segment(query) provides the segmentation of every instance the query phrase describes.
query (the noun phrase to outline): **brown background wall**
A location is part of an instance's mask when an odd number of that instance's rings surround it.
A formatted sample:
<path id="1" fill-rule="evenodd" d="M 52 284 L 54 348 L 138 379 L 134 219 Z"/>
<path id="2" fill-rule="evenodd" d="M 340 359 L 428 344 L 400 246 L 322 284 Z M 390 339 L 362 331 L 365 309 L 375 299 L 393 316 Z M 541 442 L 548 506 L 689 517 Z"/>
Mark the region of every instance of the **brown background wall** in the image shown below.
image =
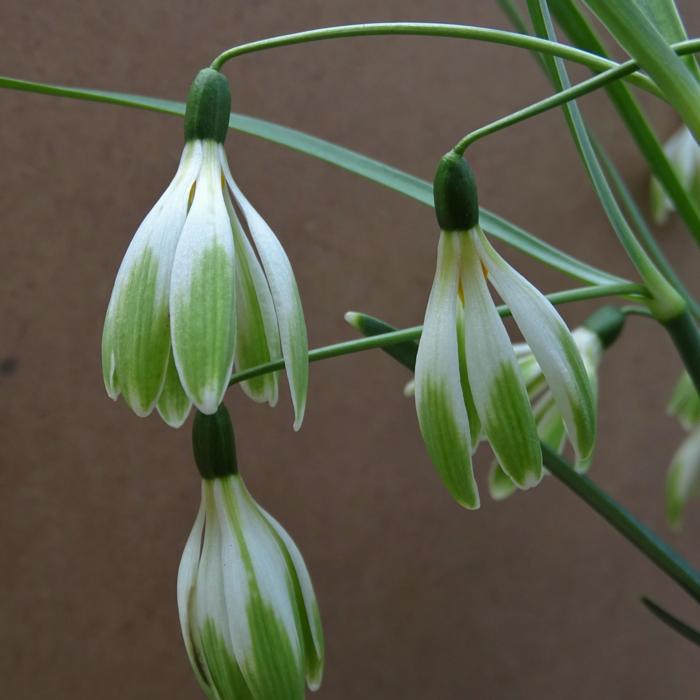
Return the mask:
<path id="1" fill-rule="evenodd" d="M 0 588 L 0 696 L 4 698 L 198 698 L 179 636 L 175 595 L 177 565 L 198 504 L 198 478 L 190 458 L 189 430 L 171 431 L 156 418 L 139 420 L 104 395 L 99 364 L 99 337 L 114 274 L 133 232 L 174 171 L 182 140 L 180 120 L 147 112 L 0 91 L 0 445 L 0 544 L 3 566 Z M 669 581 L 553 479 L 502 504 L 491 503 L 485 491 L 487 456 L 482 456 L 483 509 L 475 514 L 461 511 L 440 486 L 418 436 L 413 405 L 400 394 L 408 375 L 378 351 L 312 366 L 308 415 L 301 434 L 293 435 L 287 394 L 276 411 L 252 405 L 233 390 L 229 402 L 236 421 L 242 467 L 253 494 L 292 532 L 311 569 L 322 606 L 328 645 L 327 674 L 319 698 L 697 698 L 697 651 L 651 618 L 637 600 L 646 593 L 698 622 L 698 612 Z M 464 132 L 545 94 L 549 89 L 530 58 L 518 50 L 446 40 L 400 38 L 355 40 L 284 49 L 238 60 L 227 68 L 237 110 L 311 132 L 428 178 L 438 157 Z M 27 79 L 182 98 L 194 73 L 224 47 L 262 36 L 343 22 L 414 19 L 509 27 L 492 2 L 320 2 L 65 1 L 38 3 L 4 0 L 0 25 L 0 73 Z M 226 147 L 240 183 L 280 236 L 296 268 L 313 346 L 353 336 L 341 320 L 345 309 L 362 309 L 407 326 L 421 321 L 434 268 L 436 233 L 431 210 L 320 162 L 233 132 Z M 662 495 L 665 467 L 682 431 L 662 411 L 680 366 L 665 336 L 650 323 L 635 318 L 602 366 L 600 441 L 592 476 L 697 563 L 700 514 L 691 508 L 683 536 L 672 536 L 664 525 Z M 559 113 L 552 113 L 479 144 L 472 153 L 483 203 L 576 255 L 620 274 L 632 274 L 595 200 Z M 602 95 L 583 103 L 640 198 L 645 195 L 646 168 Z M 678 226 L 663 231 L 663 244 L 687 278 L 697 273 L 697 252 Z M 509 249 L 506 255 L 547 292 L 571 283 Z M 662 135 L 672 132 L 677 120 L 664 105 L 645 100 Z M 594 306 L 580 303 L 565 309 L 570 324 L 580 322 Z M 700 6 L 684 2 L 691 29 L 700 27 Z"/>

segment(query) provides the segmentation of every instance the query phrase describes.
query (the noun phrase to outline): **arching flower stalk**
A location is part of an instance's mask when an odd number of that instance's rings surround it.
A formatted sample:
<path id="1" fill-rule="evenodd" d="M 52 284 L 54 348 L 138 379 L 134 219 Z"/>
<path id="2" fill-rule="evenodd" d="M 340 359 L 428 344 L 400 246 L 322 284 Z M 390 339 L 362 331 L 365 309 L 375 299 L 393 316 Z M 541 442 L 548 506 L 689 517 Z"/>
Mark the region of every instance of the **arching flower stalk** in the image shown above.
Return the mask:
<path id="1" fill-rule="evenodd" d="M 240 370 L 281 357 L 285 359 L 295 413 L 295 429 L 300 427 L 304 414 L 308 381 L 307 336 L 299 294 L 290 262 L 274 233 L 241 191 L 231 175 L 223 145 L 230 117 L 230 94 L 226 78 L 210 68 L 199 72 L 189 93 L 185 122 L 185 147 L 174 179 L 139 227 L 119 268 L 106 316 L 102 344 L 102 362 L 106 391 L 113 400 L 120 395 L 137 415 L 146 416 L 156 407 L 166 423 L 176 428 L 184 422 L 193 404 L 206 415 L 215 412 L 222 400 L 234 366 Z M 274 372 L 243 382 L 243 389 L 254 400 L 275 405 L 278 395 L 278 376 Z M 238 213 L 245 220 L 252 243 L 246 235 Z"/>

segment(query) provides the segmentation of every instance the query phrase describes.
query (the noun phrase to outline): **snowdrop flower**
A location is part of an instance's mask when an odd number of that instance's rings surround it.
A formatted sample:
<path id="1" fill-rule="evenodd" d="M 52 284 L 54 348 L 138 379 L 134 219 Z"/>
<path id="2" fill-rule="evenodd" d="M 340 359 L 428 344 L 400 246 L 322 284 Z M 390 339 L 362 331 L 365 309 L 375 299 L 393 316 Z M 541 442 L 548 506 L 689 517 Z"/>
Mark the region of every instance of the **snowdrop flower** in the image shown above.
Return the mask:
<path id="1" fill-rule="evenodd" d="M 319 687 L 323 671 L 324 645 L 319 611 L 311 580 L 299 550 L 281 525 L 254 501 L 237 471 L 231 423 L 223 404 L 214 416 L 196 415 L 193 430 L 195 457 L 203 478 L 201 506 L 183 553 L 178 575 L 177 591 L 181 628 L 188 656 L 199 684 L 210 700 L 303 700 L 305 680 L 312 691 Z"/>
<path id="2" fill-rule="evenodd" d="M 557 453 L 563 453 L 567 435 L 563 417 L 541 368 L 528 344 L 521 343 L 513 346 L 520 370 L 524 380 L 534 415 L 539 439 Z M 614 306 L 605 306 L 598 310 L 580 327 L 573 331 L 572 336 L 581 357 L 591 388 L 594 404 L 597 400 L 597 383 L 598 367 L 604 351 L 615 341 L 624 326 L 625 315 Z M 489 491 L 494 500 L 501 500 L 511 495 L 516 490 L 516 486 L 495 460 L 492 464 L 489 479 Z M 591 459 L 586 459 L 575 464 L 577 471 L 584 472 L 588 467 Z"/>
<path id="3" fill-rule="evenodd" d="M 668 406 L 668 412 L 676 416 L 683 427 L 687 430 L 688 434 L 673 456 L 666 480 L 666 511 L 669 524 L 675 529 L 680 529 L 682 522 L 682 516 L 686 503 L 700 492 L 700 398 L 689 375 L 684 372 L 675 388 Z"/>
<path id="4" fill-rule="evenodd" d="M 664 151 L 681 184 L 698 206 L 700 206 L 700 147 L 687 127 L 683 125 L 671 136 L 664 146 Z M 676 208 L 658 180 L 652 176 L 650 183 L 650 206 L 654 220 L 659 224 L 665 223 L 669 214 Z"/>
<path id="5" fill-rule="evenodd" d="M 415 397 L 420 428 L 429 453 L 442 478 L 457 501 L 467 508 L 478 508 L 479 498 L 470 458 L 482 431 L 505 473 L 521 489 L 538 484 L 543 470 L 537 427 L 517 358 L 488 288 L 489 281 L 509 307 L 546 380 L 580 463 L 589 460 L 595 441 L 595 416 L 593 394 L 582 358 L 568 328 L 550 302 L 495 251 L 479 227 L 476 189 L 471 169 L 460 156 L 453 152 L 442 158 L 435 177 L 434 192 L 437 219 L 441 229 L 436 273 L 428 303 L 415 367 Z"/>
<path id="6" fill-rule="evenodd" d="M 185 121 L 185 146 L 175 177 L 139 227 L 119 268 L 105 320 L 102 344 L 103 375 L 108 395 L 115 400 L 120 394 L 136 415 L 147 416 L 155 406 L 168 424 L 178 428 L 185 420 L 193 404 L 206 415 L 215 412 L 222 400 L 234 366 L 240 370 L 284 356 L 298 429 L 303 419 L 308 381 L 307 336 L 297 285 L 288 259 L 274 233 L 240 190 L 230 173 L 223 144 L 229 126 L 230 94 L 226 78 L 210 68 L 199 72 L 189 92 Z M 254 400 L 275 405 L 278 395 L 278 375 L 268 374 L 243 383 L 243 388 Z M 247 224 L 252 244 L 245 232 L 238 214 Z"/>

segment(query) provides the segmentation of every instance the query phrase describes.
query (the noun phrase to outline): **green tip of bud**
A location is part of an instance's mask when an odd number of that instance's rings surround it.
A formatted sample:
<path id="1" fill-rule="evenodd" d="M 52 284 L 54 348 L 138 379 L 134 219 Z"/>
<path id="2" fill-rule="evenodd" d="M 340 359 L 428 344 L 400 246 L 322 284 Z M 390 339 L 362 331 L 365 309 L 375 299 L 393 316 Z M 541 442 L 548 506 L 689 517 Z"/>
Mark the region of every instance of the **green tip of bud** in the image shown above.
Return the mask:
<path id="1" fill-rule="evenodd" d="M 194 457 L 202 478 L 209 479 L 228 476 L 237 473 L 237 464 L 235 450 L 235 442 L 232 424 L 226 408 L 222 403 L 215 414 L 209 415 L 197 412 L 194 419 L 192 436 Z"/>
<path id="2" fill-rule="evenodd" d="M 582 325 L 596 334 L 600 338 L 603 348 L 607 348 L 614 343 L 622 331 L 625 321 L 625 316 L 619 308 L 611 305 L 607 305 L 595 311 Z"/>
<path id="3" fill-rule="evenodd" d="M 439 163 L 435 174 L 433 188 L 436 217 L 441 230 L 446 231 L 454 231 L 467 230 L 474 228 L 479 222 L 479 214 L 477 190 L 474 174 L 471 168 L 464 158 L 452 150 L 442 157 Z"/>
<path id="4" fill-rule="evenodd" d="M 185 143 L 194 140 L 213 140 L 219 143 L 224 143 L 228 128 L 231 108 L 231 97 L 227 78 L 219 72 L 211 68 L 205 68 L 198 73 L 191 86 L 187 100 L 184 124 L 185 134 Z"/>

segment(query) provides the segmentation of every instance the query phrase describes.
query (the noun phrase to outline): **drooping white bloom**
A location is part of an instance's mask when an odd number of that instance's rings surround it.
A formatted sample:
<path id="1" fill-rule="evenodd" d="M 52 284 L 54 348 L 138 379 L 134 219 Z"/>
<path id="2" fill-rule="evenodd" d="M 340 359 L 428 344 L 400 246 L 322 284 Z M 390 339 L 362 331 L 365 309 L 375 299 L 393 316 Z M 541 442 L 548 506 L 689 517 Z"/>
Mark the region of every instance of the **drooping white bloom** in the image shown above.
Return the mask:
<path id="1" fill-rule="evenodd" d="M 289 260 L 273 232 L 243 194 L 230 173 L 223 145 L 231 107 L 226 78 L 207 68 L 195 80 L 188 101 L 186 120 L 186 144 L 174 179 L 137 230 L 118 271 L 105 321 L 102 345 L 103 374 L 107 393 L 115 400 L 120 394 L 138 416 L 149 415 L 155 406 L 166 422 L 176 428 L 184 422 L 193 403 L 203 413 L 212 414 L 221 402 L 234 366 L 239 370 L 284 357 L 295 411 L 295 429 L 300 426 L 304 413 L 308 380 L 307 336 L 299 294 Z M 245 382 L 243 388 L 253 399 L 275 405 L 278 394 L 278 375 L 268 374 Z M 244 218 L 253 244 L 248 239 L 238 213 Z"/>
<path id="2" fill-rule="evenodd" d="M 452 153 L 442 159 L 435 180 L 436 213 L 441 230 L 436 274 L 428 302 L 415 368 L 415 394 L 418 419 L 426 447 L 445 484 L 459 503 L 469 508 L 478 508 L 479 499 L 470 459 L 480 433 L 484 434 L 504 471 L 517 486 L 525 489 L 538 483 L 542 475 L 542 458 L 535 419 L 528 397 L 525 381 L 505 328 L 488 289 L 489 280 L 508 307 L 541 368 L 580 462 L 589 460 L 595 440 L 595 416 L 593 394 L 583 362 L 569 330 L 550 302 L 495 251 L 478 225 L 478 209 L 473 175 L 464 160 Z"/>
<path id="3" fill-rule="evenodd" d="M 555 451 L 561 453 L 565 446 L 567 434 L 563 418 L 541 368 L 529 346 L 523 343 L 513 347 L 526 387 L 535 418 L 538 436 L 541 441 Z M 573 330 L 572 336 L 580 355 L 590 383 L 594 404 L 597 399 L 597 380 L 598 368 L 603 352 L 603 342 L 597 333 L 584 326 Z M 516 486 L 496 461 L 492 463 L 489 478 L 489 490 L 492 497 L 497 500 L 501 500 L 509 496 L 516 490 Z M 591 460 L 583 460 L 575 465 L 578 471 L 585 471 Z"/>
<path id="4" fill-rule="evenodd" d="M 673 455 L 666 479 L 666 512 L 669 523 L 675 529 L 681 528 L 683 512 L 688 501 L 700 493 L 700 396 L 696 390 L 689 375 L 684 371 L 676 386 L 668 406 L 668 412 L 676 416 L 683 427 L 687 430 L 688 434 Z"/>
<path id="5" fill-rule="evenodd" d="M 182 631 L 188 655 L 197 679 L 210 700 L 249 700 L 303 699 L 305 681 L 313 691 L 320 686 L 323 668 L 324 644 L 318 606 L 309 575 L 299 550 L 281 525 L 253 501 L 239 474 L 203 480 L 201 506 L 183 554 L 178 575 L 178 603 Z"/>
<path id="6" fill-rule="evenodd" d="M 664 151 L 682 186 L 686 190 L 693 201 L 700 207 L 700 147 L 692 134 L 684 124 L 671 136 L 664 146 Z M 657 178 L 652 176 L 650 182 L 650 206 L 654 220 L 659 224 L 666 223 L 670 212 L 675 210 L 674 204 Z"/>

